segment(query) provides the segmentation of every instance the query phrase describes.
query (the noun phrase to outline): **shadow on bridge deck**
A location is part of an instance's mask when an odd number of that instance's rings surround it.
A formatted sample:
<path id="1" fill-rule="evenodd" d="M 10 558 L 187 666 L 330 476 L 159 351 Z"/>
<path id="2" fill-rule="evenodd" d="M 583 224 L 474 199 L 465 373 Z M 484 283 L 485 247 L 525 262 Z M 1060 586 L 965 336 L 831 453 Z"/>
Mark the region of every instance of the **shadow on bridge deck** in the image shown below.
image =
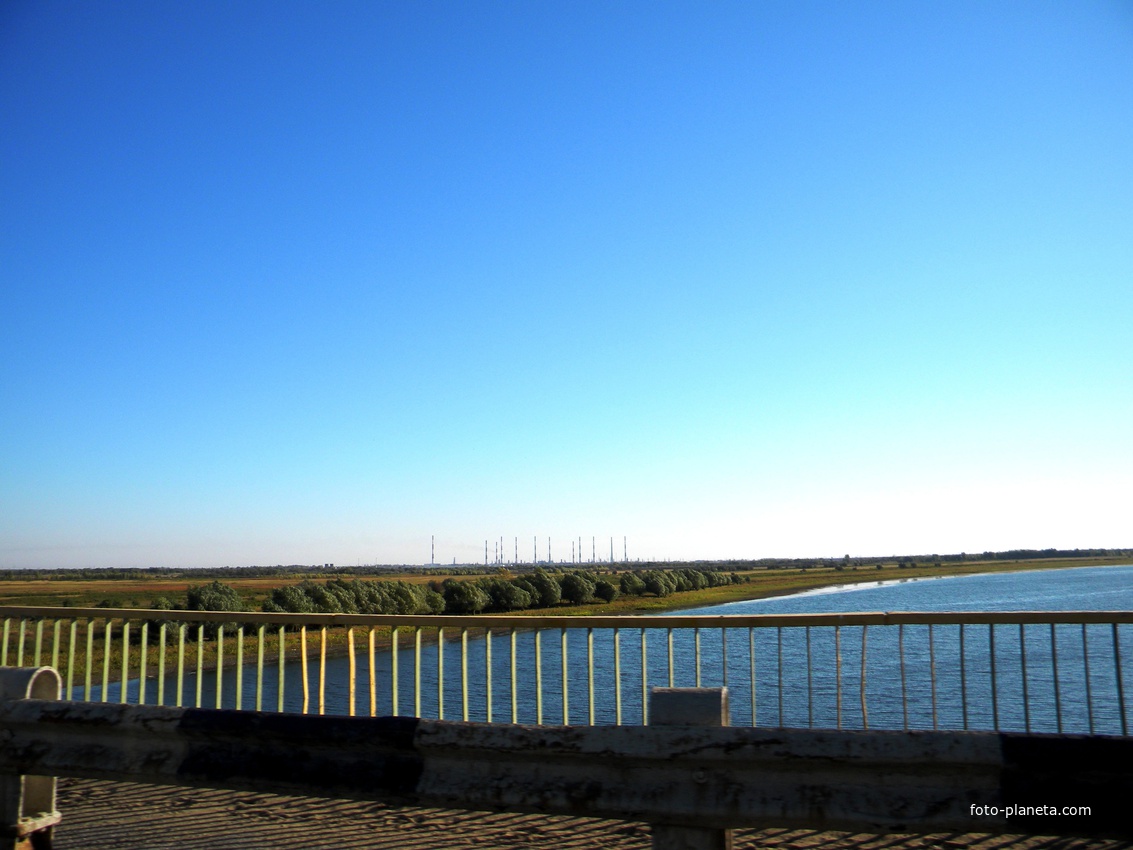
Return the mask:
<path id="1" fill-rule="evenodd" d="M 400 808 L 374 803 L 73 779 L 59 780 L 59 808 L 65 818 L 56 831 L 56 850 L 331 850 L 521 850 L 649 850 L 650 832 L 645 825 L 572 817 L 488 813 L 426 808 Z M 909 850 L 916 848 L 946 848 L 950 850 L 1133 850 L 1132 842 L 1027 836 L 945 833 L 909 836 L 771 829 L 735 831 L 735 850 L 770 848 L 777 850 Z"/>

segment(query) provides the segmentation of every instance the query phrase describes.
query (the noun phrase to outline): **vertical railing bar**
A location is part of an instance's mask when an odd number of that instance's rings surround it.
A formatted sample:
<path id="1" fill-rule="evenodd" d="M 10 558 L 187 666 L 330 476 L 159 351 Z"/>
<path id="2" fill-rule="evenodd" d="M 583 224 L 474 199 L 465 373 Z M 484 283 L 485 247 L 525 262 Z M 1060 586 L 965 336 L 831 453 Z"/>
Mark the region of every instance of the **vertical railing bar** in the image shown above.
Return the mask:
<path id="1" fill-rule="evenodd" d="M 182 707 L 183 701 L 184 669 L 185 647 L 185 642 L 186 632 L 188 627 L 188 623 L 180 623 L 178 630 L 179 642 L 178 661 L 177 680 L 176 703 L 176 707 Z"/>
<path id="2" fill-rule="evenodd" d="M 1081 626 L 1084 664 L 1084 674 L 1089 730 L 1090 735 L 1094 734 L 1094 717 L 1088 644 L 1087 635 L 1087 624 L 1082 622 Z"/>
<path id="3" fill-rule="evenodd" d="M 1117 691 L 1121 728 L 1121 734 L 1124 736 L 1128 735 L 1123 680 L 1123 674 L 1121 662 L 1118 624 L 1114 621 L 1111 625 L 1114 653 L 1114 657 Z"/>
<path id="4" fill-rule="evenodd" d="M 836 670 L 836 729 L 842 729 L 842 660 L 840 644 L 840 626 L 834 625 L 835 650 Z"/>
<path id="5" fill-rule="evenodd" d="M 286 639 L 285 635 L 286 627 L 282 625 L 278 629 L 277 686 L 277 711 L 283 713 L 285 704 L 284 698 L 285 694 L 285 679 Z"/>
<path id="6" fill-rule="evenodd" d="M 215 708 L 219 709 L 222 708 L 223 658 L 224 654 L 224 624 L 218 625 L 216 643 L 216 681 Z"/>
<path id="7" fill-rule="evenodd" d="M 368 629 L 367 636 L 368 666 L 369 716 L 377 716 L 377 685 L 376 662 L 376 627 L 372 626 Z"/>
<path id="8" fill-rule="evenodd" d="M 11 619 L 6 617 L 3 624 L 3 643 L 0 649 L 0 666 L 8 666 L 9 643 Z"/>
<path id="9" fill-rule="evenodd" d="M 235 710 L 243 710 L 242 700 L 243 692 L 244 646 L 245 633 L 243 623 L 237 626 L 237 657 L 235 673 Z"/>
<path id="10" fill-rule="evenodd" d="M 667 639 L 668 687 L 672 688 L 674 685 L 674 657 L 673 634 L 673 630 L 671 627 L 667 629 Z"/>
<path id="11" fill-rule="evenodd" d="M 25 666 L 24 661 L 26 634 L 27 618 L 21 618 L 19 627 L 17 657 L 17 662 L 16 666 L 21 667 Z"/>
<path id="12" fill-rule="evenodd" d="M 754 628 L 749 627 L 749 651 L 750 673 L 750 709 L 751 725 L 754 729 L 757 723 L 756 680 L 756 661 L 754 639 Z"/>
<path id="13" fill-rule="evenodd" d="M 534 653 L 536 704 L 536 721 L 537 725 L 543 725 L 543 707 L 541 649 L 541 629 L 537 628 L 534 631 Z"/>
<path id="14" fill-rule="evenodd" d="M 157 705 L 162 706 L 165 704 L 165 693 L 166 651 L 166 641 L 167 625 L 163 620 L 159 625 L 158 636 L 158 658 Z"/>
<path id="15" fill-rule="evenodd" d="M 69 631 L 69 636 L 66 675 L 67 687 L 66 700 L 74 700 L 73 684 L 74 664 L 76 650 L 76 646 L 78 626 L 78 620 L 72 620 Z"/>
<path id="16" fill-rule="evenodd" d="M 808 728 L 813 728 L 813 678 L 812 673 L 813 669 L 811 647 L 811 626 L 805 626 L 806 653 L 807 681 L 807 706 Z"/>
<path id="17" fill-rule="evenodd" d="M 868 718 L 866 690 L 867 684 L 867 649 L 868 625 L 863 625 L 862 631 L 861 669 L 860 684 L 860 697 L 863 722 L 863 729 L 869 730 Z"/>
<path id="18" fill-rule="evenodd" d="M 318 686 L 318 712 L 320 716 L 325 714 L 325 696 L 326 674 L 326 654 L 328 635 L 328 630 L 326 625 L 320 626 L 320 656 Z"/>
<path id="19" fill-rule="evenodd" d="M 934 624 L 929 623 L 929 630 L 930 670 L 930 681 L 932 710 L 933 730 L 938 729 L 937 691 L 934 636 Z"/>
<path id="20" fill-rule="evenodd" d="M 560 633 L 561 678 L 562 704 L 562 721 L 564 726 L 570 725 L 569 712 L 568 657 L 568 638 L 566 628 L 561 628 Z"/>
<path id="21" fill-rule="evenodd" d="M 139 672 L 139 696 L 138 705 L 146 705 L 147 664 L 148 648 L 148 622 L 143 621 L 141 628 L 140 645 Z"/>
<path id="22" fill-rule="evenodd" d="M 485 715 L 487 723 L 493 723 L 492 676 L 492 631 L 489 627 L 485 632 Z"/>
<path id="23" fill-rule="evenodd" d="M 93 668 L 93 657 L 94 637 L 95 621 L 91 618 L 87 623 L 87 640 L 85 664 L 85 672 L 84 701 L 90 701 L 92 686 Z"/>
<path id="24" fill-rule="evenodd" d="M 59 660 L 61 645 L 61 634 L 62 620 L 57 619 L 54 621 L 53 634 L 52 661 L 51 666 L 58 671 L 60 669 Z"/>
<path id="25" fill-rule="evenodd" d="M 778 716 L 777 721 L 780 728 L 785 726 L 783 715 L 784 692 L 783 683 L 783 650 L 782 637 L 783 639 L 782 627 L 776 627 L 777 637 L 777 675 L 778 697 Z"/>
<path id="26" fill-rule="evenodd" d="M 422 657 L 421 644 L 421 628 L 415 625 L 414 630 L 414 675 L 415 679 L 414 696 L 414 716 L 420 718 L 422 713 L 421 706 L 422 691 L 421 686 Z"/>
<path id="27" fill-rule="evenodd" d="M 196 677 L 195 700 L 195 707 L 200 708 L 202 705 L 202 697 L 204 658 L 204 623 L 198 624 L 197 643 L 197 658 Z"/>
<path id="28" fill-rule="evenodd" d="M 643 627 L 640 631 L 640 652 L 641 674 L 641 711 L 642 725 L 648 725 L 648 691 L 647 680 L 648 676 L 647 657 L 647 644 L 646 631 Z"/>
<path id="29" fill-rule="evenodd" d="M 701 687 L 701 652 L 700 627 L 694 628 L 694 642 L 695 646 L 694 650 L 695 662 L 695 685 L 697 688 Z"/>
<path id="30" fill-rule="evenodd" d="M 620 629 L 615 627 L 613 631 L 614 665 L 615 693 L 615 715 L 616 725 L 622 725 L 622 701 L 620 653 Z"/>
<path id="31" fill-rule="evenodd" d="M 989 624 L 989 643 L 990 663 L 991 685 L 991 695 L 993 714 L 993 727 L 994 731 L 999 731 L 998 695 L 997 692 L 997 664 L 995 646 L 995 623 Z"/>
<path id="32" fill-rule="evenodd" d="M 257 629 L 257 672 L 255 702 L 255 707 L 256 711 L 263 711 L 263 680 L 265 653 L 266 625 L 261 623 Z"/>
<path id="33" fill-rule="evenodd" d="M 517 708 L 518 704 L 517 685 L 517 653 L 516 630 L 513 626 L 509 631 L 510 647 L 510 687 L 511 709 L 511 723 L 515 725 L 518 721 L 518 713 Z"/>
<path id="34" fill-rule="evenodd" d="M 1025 727 L 1025 731 L 1029 733 L 1031 730 L 1030 712 L 1026 654 L 1025 627 L 1023 623 L 1019 623 L 1019 630 L 1020 655 L 1021 663 L 1021 679 Z"/>
<path id="35" fill-rule="evenodd" d="M 399 675 L 400 662 L 399 657 L 399 627 L 395 626 L 391 629 L 390 641 L 391 649 L 391 716 L 399 716 L 400 712 Z M 420 675 L 421 667 L 421 627 L 415 627 L 414 634 L 414 660 L 415 680 L 414 703 L 415 710 L 414 716 L 421 717 L 420 703 L 421 693 Z"/>
<path id="36" fill-rule="evenodd" d="M 443 708 L 444 699 L 443 680 L 444 658 L 443 656 L 444 640 L 444 631 L 443 627 L 438 627 L 437 632 L 437 684 L 438 706 L 438 719 L 444 719 Z"/>
<path id="37" fill-rule="evenodd" d="M 461 683 L 462 717 L 462 721 L 468 721 L 469 717 L 468 695 L 467 642 L 467 628 L 462 627 L 461 632 Z"/>
<path id="38" fill-rule="evenodd" d="M 307 653 L 307 630 L 306 625 L 301 625 L 300 630 L 300 661 L 302 684 L 302 701 L 301 714 L 307 714 L 309 710 L 309 698 L 310 696 L 309 679 L 308 675 L 309 671 Z"/>
<path id="39" fill-rule="evenodd" d="M 119 702 L 123 704 L 128 701 L 128 693 L 130 641 L 130 622 L 128 619 L 123 621 L 122 636 L 122 659 L 120 667 L 120 698 Z"/>
<path id="40" fill-rule="evenodd" d="M 352 626 L 347 628 L 346 637 L 347 641 L 348 661 L 348 716 L 352 717 L 356 715 L 356 651 L 354 639 L 354 629 Z"/>
<path id="41" fill-rule="evenodd" d="M 1051 622 L 1050 627 L 1051 646 L 1052 666 L 1052 676 L 1056 714 L 1057 731 L 1061 734 L 1063 726 L 1061 712 L 1060 687 L 1058 672 L 1057 645 L 1057 636 L 1055 624 Z"/>
<path id="42" fill-rule="evenodd" d="M 728 662 L 727 639 L 727 628 L 721 628 L 721 646 L 722 664 L 723 676 L 722 685 L 727 688 L 728 682 Z"/>
<path id="43" fill-rule="evenodd" d="M 112 623 L 110 619 L 106 619 L 105 626 L 103 672 L 101 702 L 107 702 L 110 677 L 110 671 L 112 643 Z"/>
<path id="44" fill-rule="evenodd" d="M 588 725 L 593 726 L 595 722 L 594 677 L 594 658 L 593 629 L 588 627 L 587 630 L 587 673 L 588 695 Z"/>
<path id="45" fill-rule="evenodd" d="M 215 708 L 219 709 L 222 708 L 223 661 L 224 653 L 224 625 L 220 624 L 217 629 L 216 650 L 216 683 Z"/>
<path id="46" fill-rule="evenodd" d="M 899 660 L 901 688 L 903 719 L 903 729 L 908 731 L 908 714 L 906 670 L 904 648 L 904 624 L 898 624 Z"/>
<path id="47" fill-rule="evenodd" d="M 965 628 L 963 624 L 959 625 L 959 656 L 961 687 L 962 713 L 962 725 L 964 730 L 969 729 L 966 677 L 965 644 Z"/>
<path id="48" fill-rule="evenodd" d="M 33 667 L 41 667 L 42 644 L 44 625 L 44 619 L 37 619 L 36 624 L 34 656 L 34 660 Z"/>

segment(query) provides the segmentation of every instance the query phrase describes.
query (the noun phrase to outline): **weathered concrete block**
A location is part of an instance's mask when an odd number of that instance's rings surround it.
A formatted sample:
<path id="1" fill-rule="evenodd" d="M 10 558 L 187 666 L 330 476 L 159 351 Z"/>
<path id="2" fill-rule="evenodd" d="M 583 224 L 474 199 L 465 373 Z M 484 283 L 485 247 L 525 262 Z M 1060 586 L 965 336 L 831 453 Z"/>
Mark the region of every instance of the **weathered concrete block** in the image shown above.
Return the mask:
<path id="1" fill-rule="evenodd" d="M 699 726 L 716 727 L 729 725 L 728 688 L 669 688 L 655 687 L 651 689 L 649 719 L 650 725 L 669 726 Z M 652 850 L 732 850 L 733 842 L 731 829 L 697 828 L 658 823 L 651 824 Z M 693 782 L 701 781 L 703 777 L 694 777 Z"/>
<path id="2" fill-rule="evenodd" d="M 720 726 L 729 726 L 728 688 L 673 688 L 655 687 L 650 690 L 649 725 Z"/>

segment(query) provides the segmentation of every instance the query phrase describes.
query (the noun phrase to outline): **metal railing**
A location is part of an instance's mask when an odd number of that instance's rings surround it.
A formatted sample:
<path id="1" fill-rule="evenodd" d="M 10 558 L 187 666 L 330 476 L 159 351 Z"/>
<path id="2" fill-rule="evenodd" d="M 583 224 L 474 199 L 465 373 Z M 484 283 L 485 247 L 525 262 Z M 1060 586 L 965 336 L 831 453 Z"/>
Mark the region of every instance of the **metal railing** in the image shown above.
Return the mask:
<path id="1" fill-rule="evenodd" d="M 405 616 L 383 615 L 227 613 L 123 609 L 1 607 L 0 665 L 52 665 L 62 674 L 65 698 L 88 701 L 356 715 L 403 715 L 495 722 L 576 725 L 648 724 L 648 691 L 651 686 L 728 686 L 731 692 L 733 725 L 847 729 L 947 729 L 1128 735 L 1128 660 L 1133 650 L 1133 612 L 974 612 L 622 617 Z"/>

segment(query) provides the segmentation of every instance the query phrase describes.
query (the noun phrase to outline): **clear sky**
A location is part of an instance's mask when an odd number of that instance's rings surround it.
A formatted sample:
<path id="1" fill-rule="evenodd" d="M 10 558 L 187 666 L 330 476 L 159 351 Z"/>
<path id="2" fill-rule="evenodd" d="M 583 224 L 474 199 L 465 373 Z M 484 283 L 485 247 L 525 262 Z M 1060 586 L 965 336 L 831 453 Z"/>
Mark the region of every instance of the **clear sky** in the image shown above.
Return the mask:
<path id="1" fill-rule="evenodd" d="M 570 540 L 627 540 L 630 558 L 802 557 L 1133 545 L 1133 5 L 1127 2 L 341 2 L 14 2 L 0 4 L 0 567 L 425 563 L 435 533 L 437 562 L 483 561 L 484 541 L 505 538 L 506 548 L 570 559 Z"/>

